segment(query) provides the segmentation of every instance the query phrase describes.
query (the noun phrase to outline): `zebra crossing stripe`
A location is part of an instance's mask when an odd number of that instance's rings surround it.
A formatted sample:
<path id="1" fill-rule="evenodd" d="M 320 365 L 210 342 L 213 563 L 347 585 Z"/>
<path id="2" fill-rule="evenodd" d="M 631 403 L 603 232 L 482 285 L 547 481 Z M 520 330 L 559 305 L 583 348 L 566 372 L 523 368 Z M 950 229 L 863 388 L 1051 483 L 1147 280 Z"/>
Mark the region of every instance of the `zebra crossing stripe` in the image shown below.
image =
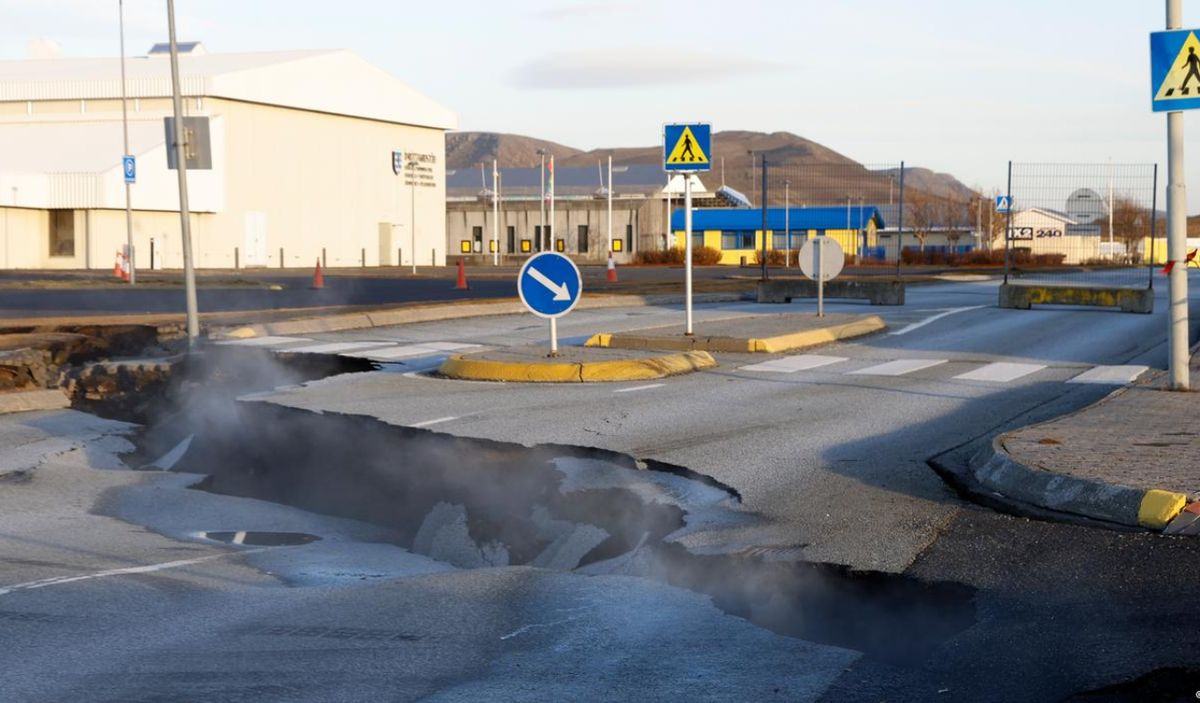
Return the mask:
<path id="1" fill-rule="evenodd" d="M 844 357 L 829 356 L 805 354 L 781 358 L 755 364 L 739 367 L 743 371 L 783 373 L 794 373 L 799 371 L 808 370 L 843 362 L 849 360 Z"/>
<path id="2" fill-rule="evenodd" d="M 954 377 L 955 380 L 975 381 L 1001 383 L 1011 382 L 1046 368 L 1046 365 L 1003 362 L 995 362 Z"/>
<path id="3" fill-rule="evenodd" d="M 947 363 L 948 359 L 901 359 L 849 372 L 847 375 L 899 376 Z"/>
<path id="4" fill-rule="evenodd" d="M 1123 385 L 1133 382 L 1144 373 L 1149 370 L 1149 367 L 1140 365 L 1115 365 L 1111 366 L 1097 366 L 1074 377 L 1066 382 L 1074 384 L 1090 384 Z"/>

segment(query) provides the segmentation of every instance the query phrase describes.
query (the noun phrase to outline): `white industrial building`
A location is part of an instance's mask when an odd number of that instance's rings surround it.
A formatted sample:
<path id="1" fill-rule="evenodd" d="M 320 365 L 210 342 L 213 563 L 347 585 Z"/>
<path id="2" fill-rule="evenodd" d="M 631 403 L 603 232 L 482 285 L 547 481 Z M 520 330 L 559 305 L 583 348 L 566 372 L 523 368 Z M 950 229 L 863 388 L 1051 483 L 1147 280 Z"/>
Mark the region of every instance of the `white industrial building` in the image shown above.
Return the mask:
<path id="1" fill-rule="evenodd" d="M 199 44 L 189 44 L 179 60 L 185 115 L 209 117 L 212 169 L 188 171 L 193 247 L 198 268 L 309 266 L 323 256 L 327 266 L 445 264 L 445 131 L 456 127 L 457 115 L 348 51 L 311 50 L 208 55 Z M 0 268 L 46 269 L 111 268 L 126 239 L 119 58 L 0 61 Z M 130 152 L 137 157 L 136 183 L 132 186 L 133 236 L 139 269 L 182 267 L 176 172 L 168 169 L 164 119 L 172 114 L 169 57 L 157 50 L 150 55 L 126 59 Z M 396 169 L 392 160 L 396 150 L 404 154 Z"/>

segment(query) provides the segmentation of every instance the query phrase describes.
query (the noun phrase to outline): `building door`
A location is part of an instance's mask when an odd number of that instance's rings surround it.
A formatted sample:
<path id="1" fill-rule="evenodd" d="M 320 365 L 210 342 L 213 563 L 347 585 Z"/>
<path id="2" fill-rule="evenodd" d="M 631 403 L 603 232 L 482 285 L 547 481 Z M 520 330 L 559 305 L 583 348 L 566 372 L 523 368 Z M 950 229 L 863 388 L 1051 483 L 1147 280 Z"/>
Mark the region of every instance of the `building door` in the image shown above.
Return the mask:
<path id="1" fill-rule="evenodd" d="M 246 267 L 264 267 L 268 266 L 267 245 L 267 223 L 266 212 L 245 212 L 244 221 L 245 225 L 244 232 L 244 248 L 245 254 L 244 259 Z"/>

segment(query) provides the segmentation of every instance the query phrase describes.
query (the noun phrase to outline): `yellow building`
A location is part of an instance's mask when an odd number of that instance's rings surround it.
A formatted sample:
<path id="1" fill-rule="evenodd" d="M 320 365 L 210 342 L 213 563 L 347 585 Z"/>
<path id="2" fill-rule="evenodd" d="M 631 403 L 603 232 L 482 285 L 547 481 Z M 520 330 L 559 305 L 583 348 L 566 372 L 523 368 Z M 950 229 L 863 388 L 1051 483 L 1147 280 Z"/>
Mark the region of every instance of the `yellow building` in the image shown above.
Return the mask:
<path id="1" fill-rule="evenodd" d="M 445 134 L 457 121 L 455 114 L 348 51 L 291 51 L 210 55 L 191 43 L 179 60 L 185 115 L 208 118 L 212 168 L 188 171 L 193 247 L 197 267 L 310 267 L 321 257 L 330 265 L 445 264 Z M 111 269 L 126 240 L 120 69 L 119 58 L 0 61 L 0 268 L 53 269 Z M 176 172 L 168 168 L 164 120 L 172 114 L 169 58 L 154 50 L 151 55 L 126 59 L 130 153 L 137 158 L 136 182 L 131 189 L 134 246 L 138 269 L 182 267 Z M 394 170 L 393 152 L 401 153 Z"/>
<path id="2" fill-rule="evenodd" d="M 807 239 L 824 235 L 836 240 L 847 255 L 858 253 L 863 256 L 883 259 L 877 231 L 885 225 L 876 207 L 849 207 L 767 208 L 767 250 L 797 250 Z M 715 208 L 693 210 L 693 246 L 704 246 L 721 251 L 721 264 L 735 265 L 754 262 L 756 253 L 763 249 L 763 210 L 746 208 Z M 685 247 L 684 212 L 676 209 L 672 215 L 672 227 L 675 237 L 675 247 Z"/>

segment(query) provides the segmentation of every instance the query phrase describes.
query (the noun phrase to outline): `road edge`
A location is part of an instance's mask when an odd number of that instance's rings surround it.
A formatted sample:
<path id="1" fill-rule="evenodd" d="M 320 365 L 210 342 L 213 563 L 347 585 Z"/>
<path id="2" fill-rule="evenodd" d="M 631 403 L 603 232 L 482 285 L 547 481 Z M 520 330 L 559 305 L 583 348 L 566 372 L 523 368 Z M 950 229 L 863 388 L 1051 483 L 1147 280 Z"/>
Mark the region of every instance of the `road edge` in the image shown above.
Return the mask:
<path id="1" fill-rule="evenodd" d="M 446 360 L 438 370 L 438 375 L 458 380 L 505 382 L 564 383 L 611 382 L 653 380 L 718 366 L 716 360 L 709 353 L 690 351 L 653 357 L 585 362 L 504 361 L 474 358 L 464 355 L 455 355 Z"/>

